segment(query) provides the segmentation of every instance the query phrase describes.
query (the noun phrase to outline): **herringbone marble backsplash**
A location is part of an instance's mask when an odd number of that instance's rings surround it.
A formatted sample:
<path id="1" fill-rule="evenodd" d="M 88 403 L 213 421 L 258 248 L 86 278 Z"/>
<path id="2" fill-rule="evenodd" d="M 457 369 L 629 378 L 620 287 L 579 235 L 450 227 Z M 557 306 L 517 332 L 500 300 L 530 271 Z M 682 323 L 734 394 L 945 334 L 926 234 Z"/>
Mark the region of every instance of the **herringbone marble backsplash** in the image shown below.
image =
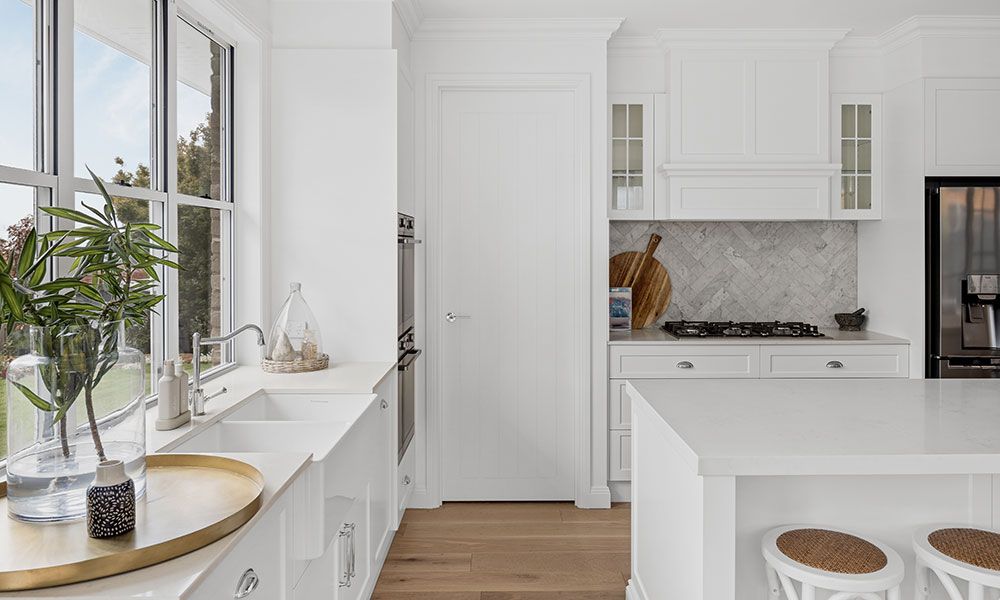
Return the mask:
<path id="1" fill-rule="evenodd" d="M 672 281 L 672 297 L 667 313 L 658 320 L 731 320 L 735 321 L 768 320 L 806 321 L 822 326 L 835 326 L 833 313 L 854 311 L 857 301 L 857 231 L 855 222 L 652 222 L 618 221 L 610 223 L 611 256 L 629 250 L 643 251 L 652 232 L 664 237 L 654 256 L 666 267 Z"/>

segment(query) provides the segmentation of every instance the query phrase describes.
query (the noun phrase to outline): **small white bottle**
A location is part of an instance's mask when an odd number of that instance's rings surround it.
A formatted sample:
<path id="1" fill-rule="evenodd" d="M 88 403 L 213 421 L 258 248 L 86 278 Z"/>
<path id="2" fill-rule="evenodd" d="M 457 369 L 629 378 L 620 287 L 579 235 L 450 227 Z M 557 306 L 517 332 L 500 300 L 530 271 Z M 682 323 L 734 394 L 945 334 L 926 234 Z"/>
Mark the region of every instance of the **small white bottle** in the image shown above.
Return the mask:
<path id="1" fill-rule="evenodd" d="M 183 414 L 189 411 L 189 377 L 180 360 L 178 359 L 175 364 L 175 377 L 178 390 L 179 414 Z"/>
<path id="2" fill-rule="evenodd" d="M 156 430 L 172 430 L 181 424 L 178 418 L 181 414 L 180 397 L 178 386 L 178 381 L 175 375 L 174 361 L 166 360 L 163 364 L 161 376 L 158 383 L 158 402 L 157 406 L 158 414 L 156 425 Z"/>

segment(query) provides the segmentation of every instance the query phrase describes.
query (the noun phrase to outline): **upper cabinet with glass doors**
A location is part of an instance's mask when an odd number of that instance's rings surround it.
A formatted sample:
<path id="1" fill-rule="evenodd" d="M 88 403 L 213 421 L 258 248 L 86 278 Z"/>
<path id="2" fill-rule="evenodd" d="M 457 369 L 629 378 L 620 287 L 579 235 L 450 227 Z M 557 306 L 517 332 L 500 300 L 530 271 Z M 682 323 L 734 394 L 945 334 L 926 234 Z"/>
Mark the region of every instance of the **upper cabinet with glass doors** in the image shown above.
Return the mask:
<path id="1" fill-rule="evenodd" d="M 609 153 L 610 171 L 609 218 L 619 220 L 631 219 L 650 220 L 658 218 L 656 207 L 666 202 L 658 202 L 658 192 L 662 193 L 665 188 L 657 185 L 655 165 L 659 155 L 666 150 L 666 135 L 657 131 L 660 125 L 665 126 L 664 114 L 660 112 L 666 108 L 665 94 L 611 94 L 609 98 L 609 124 L 610 140 Z"/>
<path id="2" fill-rule="evenodd" d="M 833 95 L 832 134 L 835 141 L 832 154 L 833 162 L 842 164 L 840 175 L 834 182 L 832 215 L 833 219 L 858 220 L 880 219 L 882 213 L 881 182 L 882 177 L 881 160 L 881 99 L 879 95 Z"/>

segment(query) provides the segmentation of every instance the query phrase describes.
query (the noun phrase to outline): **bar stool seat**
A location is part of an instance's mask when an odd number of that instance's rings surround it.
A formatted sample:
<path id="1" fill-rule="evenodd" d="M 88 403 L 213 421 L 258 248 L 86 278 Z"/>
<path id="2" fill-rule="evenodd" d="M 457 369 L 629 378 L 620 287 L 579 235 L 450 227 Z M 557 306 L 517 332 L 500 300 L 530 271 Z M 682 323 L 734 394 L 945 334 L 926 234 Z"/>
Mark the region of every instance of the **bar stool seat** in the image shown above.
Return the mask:
<path id="1" fill-rule="evenodd" d="M 955 579 L 967 582 L 968 600 L 981 600 L 987 597 L 1000 598 L 1000 532 L 966 525 L 944 524 L 923 526 L 915 531 L 913 537 L 913 548 L 916 555 L 916 598 L 929 598 L 929 573 L 933 572 L 941 583 L 951 600 L 965 600 Z"/>
<path id="2" fill-rule="evenodd" d="M 783 594 L 789 600 L 814 600 L 817 589 L 833 591 L 828 600 L 880 600 L 884 597 L 888 600 L 900 600 L 900 584 L 904 574 L 903 562 L 897 553 L 881 542 L 833 527 L 805 525 L 791 525 L 772 529 L 762 539 L 762 553 L 765 560 L 771 600 L 778 600 Z"/>

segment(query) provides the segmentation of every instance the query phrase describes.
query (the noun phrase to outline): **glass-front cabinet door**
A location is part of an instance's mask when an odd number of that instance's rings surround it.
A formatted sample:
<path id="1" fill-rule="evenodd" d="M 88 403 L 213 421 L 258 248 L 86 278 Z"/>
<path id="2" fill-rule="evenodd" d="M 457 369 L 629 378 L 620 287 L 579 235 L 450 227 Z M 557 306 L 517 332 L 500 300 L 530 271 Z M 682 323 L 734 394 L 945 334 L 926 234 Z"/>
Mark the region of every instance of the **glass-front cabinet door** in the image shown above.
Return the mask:
<path id="1" fill-rule="evenodd" d="M 876 94 L 859 95 L 834 95 L 831 105 L 833 110 L 832 120 L 834 145 L 832 152 L 834 162 L 842 164 L 839 176 L 834 179 L 832 217 L 836 219 L 855 220 L 880 219 L 882 215 L 881 183 L 882 179 L 881 158 L 881 96 Z"/>
<path id="2" fill-rule="evenodd" d="M 653 94 L 611 94 L 609 98 L 609 125 L 610 139 L 609 156 L 610 178 L 609 219 L 653 219 L 653 175 L 655 171 L 653 155 Z"/>

